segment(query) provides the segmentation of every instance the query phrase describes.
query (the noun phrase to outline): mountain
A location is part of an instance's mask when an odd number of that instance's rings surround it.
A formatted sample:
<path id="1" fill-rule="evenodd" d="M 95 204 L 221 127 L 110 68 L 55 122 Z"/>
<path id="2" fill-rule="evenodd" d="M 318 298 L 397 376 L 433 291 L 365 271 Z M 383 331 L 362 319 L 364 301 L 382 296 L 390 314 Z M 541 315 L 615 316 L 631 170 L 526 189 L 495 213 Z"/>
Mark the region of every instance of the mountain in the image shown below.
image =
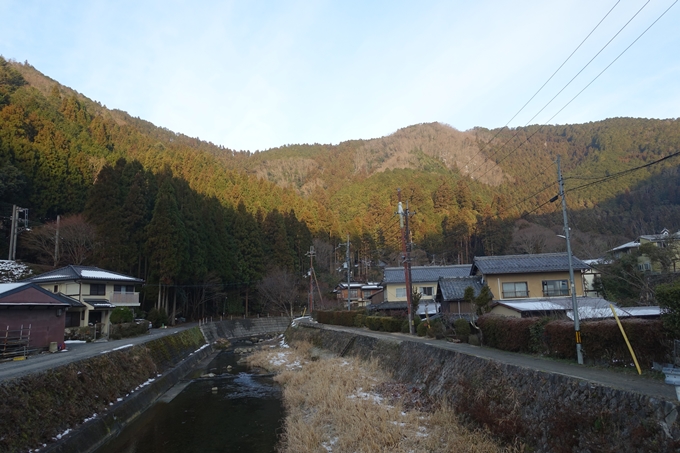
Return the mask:
<path id="1" fill-rule="evenodd" d="M 678 188 L 678 158 L 652 163 L 679 150 L 680 123 L 677 119 L 663 120 L 617 118 L 584 124 L 540 126 L 495 130 L 480 128 L 462 132 L 441 123 L 411 125 L 379 139 L 346 141 L 337 145 L 311 144 L 290 145 L 259 152 L 238 152 L 161 128 L 119 110 L 111 110 L 40 73 L 30 65 L 0 59 L 0 192 L 3 201 L 29 207 L 35 219 L 53 219 L 57 214 L 82 213 L 103 168 L 125 158 L 154 175 L 166 174 L 185 182 L 187 189 L 202 197 L 213 198 L 226 208 L 235 209 L 241 204 L 250 215 L 262 218 L 272 211 L 292 212 L 315 236 L 337 241 L 350 234 L 358 249 L 398 251 L 400 236 L 396 212 L 398 188 L 413 213 L 410 226 L 422 260 L 429 261 L 433 255 L 450 262 L 468 261 L 473 254 L 491 254 L 526 250 L 529 236 L 543 237 L 549 245 L 533 245 L 535 251 L 564 246 L 550 237 L 561 230 L 560 204 L 547 202 L 557 193 L 556 157 L 560 155 L 575 236 L 585 237 L 580 254 L 596 255 L 620 239 L 680 226 L 680 192 Z"/>

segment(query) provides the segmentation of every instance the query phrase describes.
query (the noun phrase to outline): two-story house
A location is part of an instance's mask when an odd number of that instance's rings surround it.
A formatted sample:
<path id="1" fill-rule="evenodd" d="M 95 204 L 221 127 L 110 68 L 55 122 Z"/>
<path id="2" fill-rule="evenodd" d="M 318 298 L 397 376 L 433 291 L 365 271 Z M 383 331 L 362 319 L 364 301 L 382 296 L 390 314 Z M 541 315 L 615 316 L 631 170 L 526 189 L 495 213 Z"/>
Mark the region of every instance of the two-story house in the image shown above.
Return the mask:
<path id="1" fill-rule="evenodd" d="M 88 325 L 102 323 L 102 334 L 108 334 L 111 311 L 116 307 L 126 307 L 133 309 L 140 306 L 139 293 L 134 287 L 145 282 L 140 279 L 95 267 L 71 265 L 45 273 L 25 280 L 36 284 L 56 294 L 62 294 L 78 301 L 83 304 L 84 309 L 76 311 L 67 311 L 66 327 L 83 327 Z"/>
<path id="2" fill-rule="evenodd" d="M 482 277 L 482 283 L 487 284 L 494 295 L 491 312 L 501 315 L 519 317 L 539 316 L 558 313 L 567 314 L 572 308 L 572 302 L 569 278 L 569 265 L 567 253 L 547 253 L 543 254 L 511 255 L 484 257 L 475 257 L 472 266 L 471 275 Z M 589 312 L 608 307 L 608 301 L 598 297 L 586 297 L 586 286 L 583 275 L 590 267 L 576 257 L 572 257 L 572 265 L 574 272 L 574 283 L 579 313 L 586 317 Z"/>
<path id="3" fill-rule="evenodd" d="M 357 282 L 350 282 L 349 287 L 349 295 L 348 292 L 348 283 L 340 282 L 333 292 L 336 294 L 336 298 L 338 305 L 346 307 L 348 300 L 348 296 L 351 307 L 362 307 L 366 306 L 371 296 L 378 292 L 382 289 L 377 282 L 369 282 L 365 283 Z"/>
<path id="4" fill-rule="evenodd" d="M 414 291 L 420 293 L 420 299 L 417 314 L 421 315 L 439 313 L 440 305 L 435 299 L 439 278 L 445 278 L 469 276 L 471 265 L 465 265 L 433 266 L 412 266 L 411 271 L 411 285 Z M 407 298 L 407 293 L 404 267 L 387 267 L 384 271 L 384 276 L 381 284 L 384 290 L 382 304 L 393 310 L 402 306 L 406 310 Z"/>

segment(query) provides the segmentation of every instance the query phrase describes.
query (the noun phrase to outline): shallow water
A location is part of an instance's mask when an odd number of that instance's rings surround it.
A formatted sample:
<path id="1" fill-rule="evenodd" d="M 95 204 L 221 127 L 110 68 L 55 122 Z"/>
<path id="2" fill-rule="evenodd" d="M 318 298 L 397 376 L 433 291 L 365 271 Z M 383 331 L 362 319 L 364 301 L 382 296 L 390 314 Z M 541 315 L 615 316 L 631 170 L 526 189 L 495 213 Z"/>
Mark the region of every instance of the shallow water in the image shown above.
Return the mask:
<path id="1" fill-rule="evenodd" d="M 284 415 L 279 388 L 270 377 L 257 376 L 246 367 L 236 364 L 237 356 L 230 352 L 221 352 L 206 369 L 199 370 L 188 378 L 196 378 L 169 403 L 159 402 L 145 412 L 118 436 L 95 453 L 247 452 L 252 453 L 269 453 L 275 451 Z M 211 372 L 219 376 L 212 378 L 202 378 L 198 376 Z M 227 370 L 227 365 L 232 365 L 232 370 Z"/>

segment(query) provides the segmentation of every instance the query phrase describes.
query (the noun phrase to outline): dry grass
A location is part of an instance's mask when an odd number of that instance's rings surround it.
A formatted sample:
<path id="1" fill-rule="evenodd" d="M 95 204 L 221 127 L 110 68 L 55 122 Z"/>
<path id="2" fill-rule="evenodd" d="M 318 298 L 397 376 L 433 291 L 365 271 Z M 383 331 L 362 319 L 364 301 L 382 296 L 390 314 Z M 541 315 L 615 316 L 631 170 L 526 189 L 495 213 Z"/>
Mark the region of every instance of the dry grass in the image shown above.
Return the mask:
<path id="1" fill-rule="evenodd" d="M 374 363 L 363 362 L 353 358 L 331 358 L 312 360 L 312 347 L 307 343 L 302 343 L 293 348 L 278 348 L 258 352 L 250 357 L 249 363 L 278 373 L 276 378 L 283 386 L 283 397 L 287 412 L 284 432 L 279 450 L 284 453 L 331 452 L 391 452 L 479 452 L 520 451 L 515 448 L 507 448 L 495 442 L 485 433 L 471 431 L 462 427 L 450 409 L 441 408 L 431 411 L 406 410 L 400 399 L 379 393 L 379 389 L 388 387 L 389 379 Z"/>

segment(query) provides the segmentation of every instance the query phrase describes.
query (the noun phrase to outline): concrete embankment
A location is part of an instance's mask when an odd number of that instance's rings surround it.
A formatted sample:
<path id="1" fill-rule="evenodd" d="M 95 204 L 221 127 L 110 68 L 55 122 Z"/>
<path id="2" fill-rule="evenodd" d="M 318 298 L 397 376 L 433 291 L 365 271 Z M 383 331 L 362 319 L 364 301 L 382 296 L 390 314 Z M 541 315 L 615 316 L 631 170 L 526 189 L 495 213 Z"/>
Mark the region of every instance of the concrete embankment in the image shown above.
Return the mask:
<path id="1" fill-rule="evenodd" d="M 350 332 L 308 327 L 300 327 L 288 330 L 287 337 L 290 342 L 306 340 L 321 348 L 340 354 L 376 360 L 395 380 L 419 386 L 430 396 L 451 406 L 462 419 L 487 428 L 497 436 L 509 443 L 520 441 L 536 452 L 555 452 L 590 451 L 671 452 L 680 450 L 680 424 L 678 420 L 679 402 L 669 399 L 663 399 L 632 391 L 619 389 L 570 376 L 528 368 L 405 339 L 401 340 L 364 335 L 358 330 Z"/>
<path id="2" fill-rule="evenodd" d="M 272 333 L 283 333 L 288 327 L 290 323 L 290 319 L 286 317 L 261 317 L 259 318 L 244 318 L 226 319 L 222 321 L 213 322 L 201 325 L 201 329 L 207 341 L 212 342 L 219 338 L 233 339 Z"/>
<path id="3" fill-rule="evenodd" d="M 141 345 L 126 347 L 93 357 L 0 383 L 0 452 L 25 452 L 31 449 L 38 449 L 42 452 L 75 453 L 91 452 L 103 444 L 148 408 L 165 392 L 176 384 L 202 360 L 207 358 L 214 352 L 210 344 L 219 337 L 226 338 L 255 336 L 267 333 L 283 332 L 289 324 L 286 318 L 259 318 L 261 319 L 225 321 L 203 325 L 150 341 Z"/>

